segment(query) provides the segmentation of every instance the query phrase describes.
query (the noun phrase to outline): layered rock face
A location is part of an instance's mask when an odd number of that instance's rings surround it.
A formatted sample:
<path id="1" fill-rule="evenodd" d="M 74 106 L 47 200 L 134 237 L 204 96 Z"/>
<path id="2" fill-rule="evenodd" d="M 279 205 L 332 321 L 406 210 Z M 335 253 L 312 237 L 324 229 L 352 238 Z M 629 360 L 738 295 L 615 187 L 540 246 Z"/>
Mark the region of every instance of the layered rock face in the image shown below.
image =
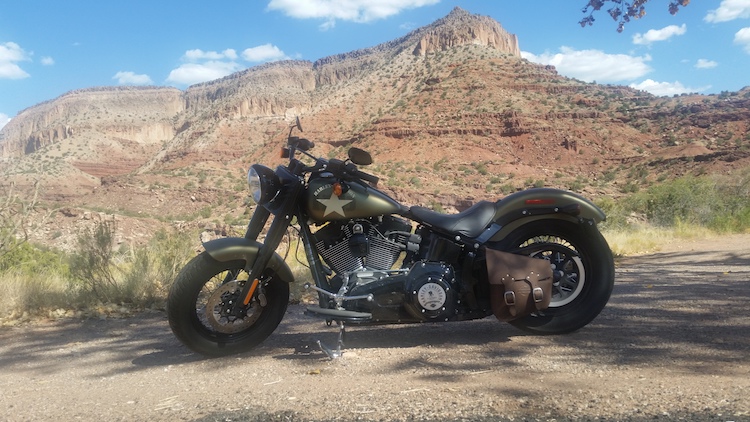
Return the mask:
<path id="1" fill-rule="evenodd" d="M 471 14 L 456 7 L 450 14 L 430 25 L 416 30 L 401 38 L 370 48 L 324 58 L 313 63 L 306 61 L 283 61 L 257 66 L 217 80 L 192 86 L 184 92 L 173 88 L 147 87 L 118 87 L 96 88 L 75 91 L 23 111 L 0 131 L 0 158 L 17 157 L 30 154 L 51 144 L 70 139 L 98 137 L 147 144 L 155 144 L 177 139 L 184 146 L 186 137 L 192 140 L 208 135 L 206 120 L 260 118 L 305 113 L 329 94 L 320 92 L 388 65 L 393 58 L 405 51 L 420 56 L 467 44 L 487 46 L 520 58 L 517 36 L 508 33 L 492 18 Z"/>
<path id="2" fill-rule="evenodd" d="M 55 99 L 24 110 L 4 127 L 0 133 L 0 157 L 7 158 L 32 153 L 39 149 L 54 143 L 86 134 L 97 133 L 137 143 L 153 143 L 171 139 L 175 134 L 169 119 L 185 110 L 181 91 L 173 88 L 153 87 L 107 87 L 105 88 L 93 88 L 69 92 Z"/>
<path id="3" fill-rule="evenodd" d="M 414 55 L 423 55 L 448 49 L 458 45 L 473 44 L 488 46 L 520 58 L 520 50 L 517 37 L 504 30 L 498 22 L 489 17 L 470 14 L 460 8 L 456 8 L 446 17 L 425 28 L 414 50 Z"/>
<path id="4" fill-rule="evenodd" d="M 315 86 L 315 77 L 312 63 L 308 61 L 283 61 L 257 66 L 217 80 L 192 86 L 184 93 L 187 113 L 197 113 L 209 107 L 219 106 L 223 113 L 227 113 L 224 117 L 232 118 L 283 115 L 285 110 L 292 107 L 298 107 L 308 99 Z"/>
<path id="5" fill-rule="evenodd" d="M 375 69 L 386 63 L 404 50 L 411 51 L 413 55 L 419 56 L 447 50 L 454 47 L 470 44 L 486 46 L 520 58 L 520 51 L 517 36 L 504 30 L 499 23 L 490 17 L 472 14 L 457 7 L 445 17 L 427 26 L 415 30 L 401 38 L 369 48 L 323 58 L 315 62 L 314 67 L 318 86 L 330 85 L 348 80 L 369 70 Z"/>

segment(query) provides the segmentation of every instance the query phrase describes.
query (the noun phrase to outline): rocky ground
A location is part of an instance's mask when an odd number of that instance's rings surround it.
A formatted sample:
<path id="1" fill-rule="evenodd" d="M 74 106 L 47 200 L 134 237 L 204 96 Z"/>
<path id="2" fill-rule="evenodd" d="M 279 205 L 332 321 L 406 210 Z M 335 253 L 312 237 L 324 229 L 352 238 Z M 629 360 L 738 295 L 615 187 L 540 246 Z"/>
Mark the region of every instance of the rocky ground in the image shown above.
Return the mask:
<path id="1" fill-rule="evenodd" d="M 171 334 L 164 314 L 156 311 L 124 319 L 45 321 L 0 329 L 0 420 L 57 420 L 342 421 L 520 421 L 667 420 L 750 421 L 750 320 L 747 316 L 750 280 L 750 234 L 676 245 L 657 253 L 617 261 L 617 283 L 610 303 L 592 324 L 569 336 L 532 337 L 494 319 L 438 325 L 410 325 L 387 327 L 355 327 L 348 330 L 346 354 L 333 362 L 319 353 L 296 355 L 294 349 L 311 338 L 334 344 L 337 331 L 303 315 L 303 306 L 294 304 L 277 332 L 252 354 L 218 359 L 204 359 L 189 352 Z"/>

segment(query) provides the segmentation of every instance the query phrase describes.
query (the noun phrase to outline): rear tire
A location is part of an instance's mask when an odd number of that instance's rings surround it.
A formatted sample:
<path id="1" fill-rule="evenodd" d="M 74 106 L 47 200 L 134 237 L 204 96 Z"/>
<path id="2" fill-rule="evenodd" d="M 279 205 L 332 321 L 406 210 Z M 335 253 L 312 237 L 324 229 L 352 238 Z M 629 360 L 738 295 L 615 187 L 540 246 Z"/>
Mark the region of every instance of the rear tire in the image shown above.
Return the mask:
<path id="1" fill-rule="evenodd" d="M 513 231 L 496 246 L 502 250 L 548 260 L 553 267 L 554 279 L 552 301 L 549 308 L 510 322 L 514 326 L 522 330 L 537 334 L 561 334 L 575 331 L 590 323 L 601 311 L 609 300 L 614 284 L 614 263 L 610 248 L 601 234 L 594 225 L 578 224 L 560 220 L 541 220 L 528 223 Z"/>
<path id="2" fill-rule="evenodd" d="M 289 299 L 289 285 L 270 270 L 266 270 L 261 276 L 259 286 L 242 314 L 234 316 L 227 313 L 230 301 L 236 302 L 243 285 L 248 282 L 248 274 L 244 271 L 245 261 L 239 260 L 224 262 L 216 261 L 208 253 L 204 252 L 191 260 L 179 273 L 170 291 L 167 303 L 167 311 L 170 327 L 177 338 L 190 349 L 198 353 L 212 357 L 224 356 L 248 351 L 260 344 L 275 330 L 285 314 Z"/>

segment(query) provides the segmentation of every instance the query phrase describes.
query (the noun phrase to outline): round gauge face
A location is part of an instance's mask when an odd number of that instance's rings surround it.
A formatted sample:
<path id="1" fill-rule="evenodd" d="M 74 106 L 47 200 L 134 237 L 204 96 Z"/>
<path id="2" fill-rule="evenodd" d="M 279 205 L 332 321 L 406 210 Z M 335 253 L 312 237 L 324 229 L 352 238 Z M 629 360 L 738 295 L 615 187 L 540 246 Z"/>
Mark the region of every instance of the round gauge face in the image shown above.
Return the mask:
<path id="1" fill-rule="evenodd" d="M 417 297 L 419 304 L 425 309 L 429 311 L 437 310 L 443 307 L 446 301 L 447 297 L 445 290 L 438 283 L 426 283 L 418 289 Z"/>

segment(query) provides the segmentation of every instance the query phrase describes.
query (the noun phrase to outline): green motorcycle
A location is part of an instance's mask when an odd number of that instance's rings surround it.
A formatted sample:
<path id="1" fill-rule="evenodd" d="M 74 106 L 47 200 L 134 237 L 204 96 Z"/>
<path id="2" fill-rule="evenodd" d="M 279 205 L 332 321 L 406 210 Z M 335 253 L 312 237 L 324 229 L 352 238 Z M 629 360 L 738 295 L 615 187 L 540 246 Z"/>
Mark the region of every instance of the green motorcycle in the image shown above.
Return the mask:
<path id="1" fill-rule="evenodd" d="M 318 306 L 307 306 L 307 314 L 339 325 L 339 344 L 335 349 L 319 345 L 330 357 L 339 357 L 345 325 L 359 325 L 458 321 L 484 318 L 492 315 L 523 330 L 539 334 L 565 334 L 584 327 L 596 317 L 608 302 L 615 279 L 612 253 L 596 226 L 606 217 L 593 203 L 571 192 L 546 188 L 523 190 L 498 201 L 481 201 L 457 214 L 445 215 L 420 206 L 404 206 L 376 188 L 379 178 L 359 169 L 373 162 L 368 152 L 352 147 L 346 160 L 328 159 L 312 156 L 313 142 L 292 134 L 302 129 L 298 118 L 291 128 L 283 152 L 289 163 L 274 170 L 256 163 L 248 171 L 248 186 L 257 205 L 244 237 L 222 238 L 204 243 L 205 250 L 182 268 L 170 291 L 167 308 L 170 327 L 178 339 L 193 351 L 209 356 L 221 356 L 248 351 L 262 342 L 275 330 L 286 313 L 293 274 L 276 249 L 291 227 L 296 229 L 308 261 L 312 282 L 308 286 L 318 295 Z M 258 239 L 271 219 L 262 244 Z"/>

